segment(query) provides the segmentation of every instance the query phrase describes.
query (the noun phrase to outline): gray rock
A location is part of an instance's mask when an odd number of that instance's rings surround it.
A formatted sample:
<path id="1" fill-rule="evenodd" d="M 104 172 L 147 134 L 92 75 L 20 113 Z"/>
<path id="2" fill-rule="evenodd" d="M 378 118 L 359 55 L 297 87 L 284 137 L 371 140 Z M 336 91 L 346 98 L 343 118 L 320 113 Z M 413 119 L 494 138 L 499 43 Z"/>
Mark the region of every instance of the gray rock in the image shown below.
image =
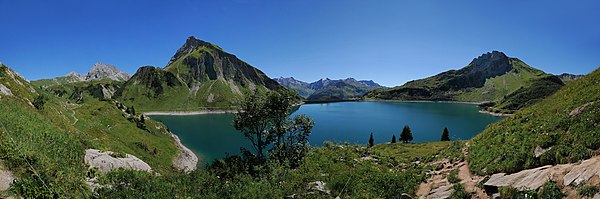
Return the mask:
<path id="1" fill-rule="evenodd" d="M 536 158 L 538 158 L 546 152 L 552 148 L 553 147 L 551 147 L 544 149 L 539 146 L 536 146 L 535 151 L 534 149 L 534 154 Z"/>
<path id="2" fill-rule="evenodd" d="M 13 95 L 10 89 L 5 86 L 2 84 L 0 84 L 0 94 L 9 96 L 13 96 Z"/>
<path id="3" fill-rule="evenodd" d="M 8 190 L 15 179 L 16 179 L 13 173 L 9 171 L 4 169 L 2 162 L 0 162 L 0 193 Z"/>
<path id="4" fill-rule="evenodd" d="M 104 64 L 98 62 L 94 64 L 94 65 L 90 70 L 86 76 L 85 74 L 84 80 L 88 81 L 91 80 L 99 80 L 107 78 L 114 80 L 122 81 L 126 81 L 132 76 L 129 74 L 124 72 L 117 69 L 114 65 Z"/>
<path id="5" fill-rule="evenodd" d="M 450 185 L 441 186 L 431 190 L 427 197 L 427 198 L 438 199 L 442 199 L 449 198 L 452 194 L 454 191 L 452 188 L 453 185 L 450 184 Z"/>
<path id="6" fill-rule="evenodd" d="M 326 188 L 326 183 L 321 181 L 316 181 L 314 182 L 310 182 L 308 185 L 310 190 L 316 190 L 320 192 L 327 193 L 325 194 L 330 194 L 330 190 Z"/>
<path id="7" fill-rule="evenodd" d="M 189 149 L 182 144 L 179 138 L 175 135 L 171 133 L 172 136 L 179 150 L 179 152 L 175 159 L 173 159 L 173 164 L 176 168 L 185 172 L 188 173 L 197 169 L 198 157 Z"/>
<path id="8" fill-rule="evenodd" d="M 116 158 L 111 156 L 112 152 L 110 151 L 102 152 L 96 149 L 86 149 L 86 153 L 84 158 L 84 162 L 90 166 L 96 168 L 103 173 L 107 173 L 112 170 L 119 168 L 137 170 L 151 172 L 152 170 L 150 166 L 146 163 L 140 159 L 127 153 L 125 158 Z"/>

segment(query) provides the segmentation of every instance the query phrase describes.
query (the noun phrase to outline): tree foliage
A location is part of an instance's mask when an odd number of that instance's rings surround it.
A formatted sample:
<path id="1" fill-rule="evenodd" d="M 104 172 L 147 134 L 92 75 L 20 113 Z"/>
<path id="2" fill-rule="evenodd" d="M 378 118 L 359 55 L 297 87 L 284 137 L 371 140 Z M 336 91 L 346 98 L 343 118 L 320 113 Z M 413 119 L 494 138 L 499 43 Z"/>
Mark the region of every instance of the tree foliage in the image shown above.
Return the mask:
<path id="1" fill-rule="evenodd" d="M 370 136 L 368 143 L 369 143 L 369 147 L 373 147 L 374 146 L 374 142 L 373 133 L 371 133 Z"/>
<path id="2" fill-rule="evenodd" d="M 447 128 L 444 128 L 441 138 L 441 141 L 450 141 L 449 132 Z"/>
<path id="3" fill-rule="evenodd" d="M 309 149 L 308 137 L 311 133 L 314 125 L 314 121 L 305 115 L 299 115 L 290 120 L 289 116 L 294 101 L 293 94 L 285 92 L 280 93 L 274 92 L 269 92 L 266 96 L 258 94 L 248 96 L 244 98 L 239 109 L 234 118 L 234 127 L 242 132 L 250 141 L 256 154 L 256 158 L 261 159 L 265 157 L 264 152 L 269 144 L 273 146 L 269 152 L 271 158 L 275 159 L 282 163 L 287 162 L 291 166 L 297 166 L 299 162 Z"/>
<path id="4" fill-rule="evenodd" d="M 411 142 L 413 140 L 413 136 L 411 132 L 410 127 L 407 125 L 405 125 L 400 135 L 400 136 L 399 140 L 405 143 Z"/>

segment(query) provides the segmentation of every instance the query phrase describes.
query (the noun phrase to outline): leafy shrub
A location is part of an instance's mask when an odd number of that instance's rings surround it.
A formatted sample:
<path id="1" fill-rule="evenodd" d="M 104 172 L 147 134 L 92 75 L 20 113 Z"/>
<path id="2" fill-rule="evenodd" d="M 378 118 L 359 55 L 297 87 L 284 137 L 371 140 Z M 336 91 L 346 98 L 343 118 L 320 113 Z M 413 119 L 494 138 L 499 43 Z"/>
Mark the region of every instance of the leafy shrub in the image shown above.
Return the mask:
<path id="1" fill-rule="evenodd" d="M 590 197 L 590 198 L 597 194 L 599 192 L 599 188 L 597 186 L 589 185 L 585 185 L 581 184 L 583 185 L 578 186 L 577 191 L 579 196 L 584 197 Z"/>
<path id="2" fill-rule="evenodd" d="M 460 182 L 460 179 L 458 177 L 459 170 L 458 169 L 454 169 L 456 170 L 451 171 L 447 177 L 448 182 L 452 183 L 452 184 Z"/>
<path id="3" fill-rule="evenodd" d="M 471 193 L 466 191 L 463 184 L 457 183 L 452 186 L 453 191 L 450 197 L 450 199 L 460 199 L 471 198 Z"/>
<path id="4" fill-rule="evenodd" d="M 541 199 L 556 199 L 563 198 L 566 196 L 565 195 L 561 190 L 559 186 L 554 182 L 549 180 L 542 186 L 538 192 L 538 197 Z"/>

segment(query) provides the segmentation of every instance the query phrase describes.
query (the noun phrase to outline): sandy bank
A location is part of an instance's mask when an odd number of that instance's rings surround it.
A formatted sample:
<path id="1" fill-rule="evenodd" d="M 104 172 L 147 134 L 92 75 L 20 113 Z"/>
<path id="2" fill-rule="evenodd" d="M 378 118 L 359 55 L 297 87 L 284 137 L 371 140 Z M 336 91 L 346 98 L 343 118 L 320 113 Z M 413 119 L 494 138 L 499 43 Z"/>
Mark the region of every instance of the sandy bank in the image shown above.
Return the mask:
<path id="1" fill-rule="evenodd" d="M 491 112 L 489 111 L 481 110 L 478 112 L 485 114 L 487 114 L 495 116 L 501 116 L 508 117 L 506 116 L 511 116 L 514 114 L 498 113 Z"/>

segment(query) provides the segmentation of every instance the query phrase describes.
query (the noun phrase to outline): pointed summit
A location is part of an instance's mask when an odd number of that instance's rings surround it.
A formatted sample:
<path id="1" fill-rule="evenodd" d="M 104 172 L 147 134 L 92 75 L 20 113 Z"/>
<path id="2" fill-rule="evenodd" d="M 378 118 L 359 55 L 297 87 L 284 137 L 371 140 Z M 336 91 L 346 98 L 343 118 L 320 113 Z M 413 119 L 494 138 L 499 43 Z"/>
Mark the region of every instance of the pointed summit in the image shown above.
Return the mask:
<path id="1" fill-rule="evenodd" d="M 219 50 L 223 50 L 217 46 L 205 41 L 197 39 L 197 38 L 193 36 L 189 36 L 184 44 L 177 50 L 175 54 L 170 60 L 167 65 L 168 66 L 170 65 L 178 59 L 182 57 L 182 56 L 192 52 L 193 51 L 197 48 L 201 46 L 205 46 L 210 48 L 214 48 Z"/>

